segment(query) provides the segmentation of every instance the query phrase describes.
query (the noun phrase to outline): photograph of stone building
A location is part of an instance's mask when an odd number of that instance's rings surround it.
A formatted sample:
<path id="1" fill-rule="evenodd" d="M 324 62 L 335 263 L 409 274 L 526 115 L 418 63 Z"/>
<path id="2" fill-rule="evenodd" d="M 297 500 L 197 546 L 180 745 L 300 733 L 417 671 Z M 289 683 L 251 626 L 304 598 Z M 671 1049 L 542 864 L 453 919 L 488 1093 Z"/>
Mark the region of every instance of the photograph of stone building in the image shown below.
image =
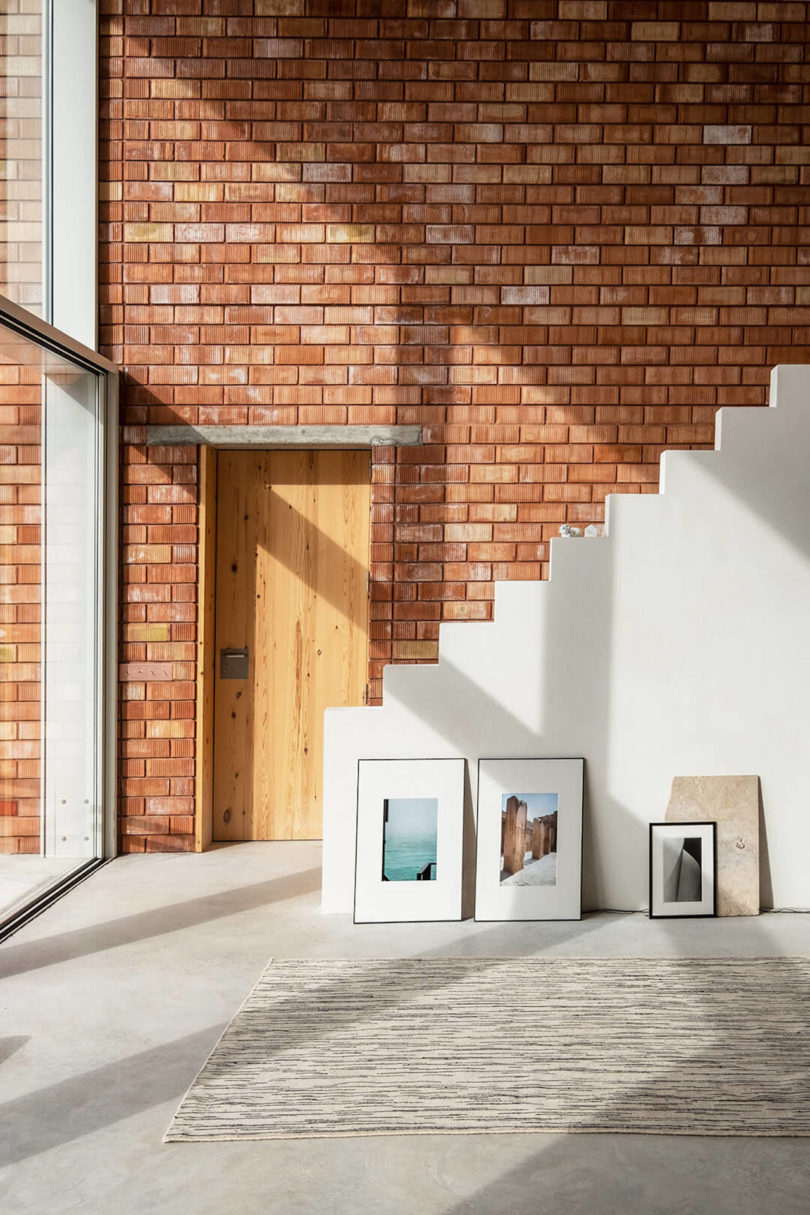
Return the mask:
<path id="1" fill-rule="evenodd" d="M 501 885 L 556 885 L 558 795 L 542 793 L 503 795 L 502 805 L 501 858 Z"/>

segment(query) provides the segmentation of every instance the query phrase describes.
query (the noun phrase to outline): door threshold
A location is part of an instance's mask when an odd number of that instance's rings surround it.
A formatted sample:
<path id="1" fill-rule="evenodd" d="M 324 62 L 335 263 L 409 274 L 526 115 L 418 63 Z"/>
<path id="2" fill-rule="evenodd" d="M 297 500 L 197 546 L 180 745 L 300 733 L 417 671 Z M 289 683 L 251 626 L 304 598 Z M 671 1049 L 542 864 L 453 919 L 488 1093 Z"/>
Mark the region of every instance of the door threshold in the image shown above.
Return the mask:
<path id="1" fill-rule="evenodd" d="M 104 859 L 94 858 L 67 875 L 53 886 L 16 910 L 6 920 L 0 921 L 0 943 L 5 940 L 27 924 L 109 861 Z"/>

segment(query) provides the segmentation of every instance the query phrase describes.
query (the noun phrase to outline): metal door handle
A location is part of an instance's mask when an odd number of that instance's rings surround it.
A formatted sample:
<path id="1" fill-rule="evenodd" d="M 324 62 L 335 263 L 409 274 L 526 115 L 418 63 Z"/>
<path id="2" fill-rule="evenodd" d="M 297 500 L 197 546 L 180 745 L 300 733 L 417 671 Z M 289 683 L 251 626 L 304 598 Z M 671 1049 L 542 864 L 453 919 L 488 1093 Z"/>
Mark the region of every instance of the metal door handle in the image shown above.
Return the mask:
<path id="1" fill-rule="evenodd" d="M 247 646 L 243 648 L 224 648 L 220 650 L 220 679 L 247 679 L 249 672 L 249 651 Z"/>

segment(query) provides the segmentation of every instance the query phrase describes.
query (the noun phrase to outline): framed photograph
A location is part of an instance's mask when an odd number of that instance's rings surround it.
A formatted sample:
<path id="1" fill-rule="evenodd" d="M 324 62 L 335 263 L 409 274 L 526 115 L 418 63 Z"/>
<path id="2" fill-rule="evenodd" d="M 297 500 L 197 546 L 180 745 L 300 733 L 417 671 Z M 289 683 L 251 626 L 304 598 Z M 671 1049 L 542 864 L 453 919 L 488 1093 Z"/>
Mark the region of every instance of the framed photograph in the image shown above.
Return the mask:
<path id="1" fill-rule="evenodd" d="M 358 771 L 357 837 L 354 915 L 354 923 L 461 920 L 462 909 L 463 825 L 464 817 L 465 763 L 463 759 L 401 759 L 393 760 L 359 760 Z"/>
<path id="2" fill-rule="evenodd" d="M 716 915 L 716 822 L 650 823 L 650 917 L 691 917 L 712 916 Z"/>
<path id="3" fill-rule="evenodd" d="M 583 759 L 486 759 L 479 760 L 478 772 L 476 890 L 475 919 L 484 921 L 505 920 L 580 919 L 581 913 Z"/>

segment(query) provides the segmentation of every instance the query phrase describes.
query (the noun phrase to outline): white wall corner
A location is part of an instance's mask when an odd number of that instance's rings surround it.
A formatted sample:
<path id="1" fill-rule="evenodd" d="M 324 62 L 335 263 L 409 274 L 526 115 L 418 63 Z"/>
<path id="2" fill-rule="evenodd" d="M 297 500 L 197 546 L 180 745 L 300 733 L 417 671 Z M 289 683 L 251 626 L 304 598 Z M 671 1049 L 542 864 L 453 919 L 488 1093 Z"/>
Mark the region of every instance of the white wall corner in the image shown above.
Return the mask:
<path id="1" fill-rule="evenodd" d="M 769 406 L 782 408 L 803 405 L 805 408 L 810 401 L 810 364 L 776 365 L 772 370 L 770 378 Z"/>

